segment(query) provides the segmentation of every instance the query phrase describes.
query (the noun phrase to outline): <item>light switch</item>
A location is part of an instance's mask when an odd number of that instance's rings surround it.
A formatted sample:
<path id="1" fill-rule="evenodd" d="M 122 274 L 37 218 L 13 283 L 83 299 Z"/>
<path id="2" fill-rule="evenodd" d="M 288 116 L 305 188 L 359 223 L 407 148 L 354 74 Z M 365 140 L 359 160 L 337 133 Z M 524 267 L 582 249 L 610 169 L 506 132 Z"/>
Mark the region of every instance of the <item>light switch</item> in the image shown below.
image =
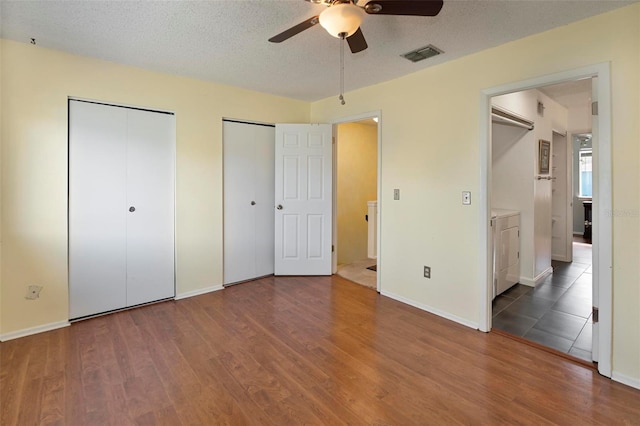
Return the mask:
<path id="1" fill-rule="evenodd" d="M 394 189 L 394 200 L 399 200 L 400 198 L 400 196 L 399 189 Z"/>
<path id="2" fill-rule="evenodd" d="M 462 204 L 465 205 L 470 205 L 471 203 L 471 192 L 469 191 L 463 191 L 462 194 Z"/>

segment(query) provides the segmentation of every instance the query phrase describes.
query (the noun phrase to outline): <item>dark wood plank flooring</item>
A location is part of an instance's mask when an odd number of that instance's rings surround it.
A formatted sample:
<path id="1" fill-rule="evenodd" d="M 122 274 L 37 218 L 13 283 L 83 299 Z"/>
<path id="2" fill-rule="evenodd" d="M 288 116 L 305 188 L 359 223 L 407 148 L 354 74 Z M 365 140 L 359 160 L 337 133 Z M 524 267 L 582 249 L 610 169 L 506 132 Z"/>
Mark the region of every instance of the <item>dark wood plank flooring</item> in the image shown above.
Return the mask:
<path id="1" fill-rule="evenodd" d="M 47 424 L 92 425 L 162 424 L 173 425 L 246 424 L 267 425 L 316 424 L 574 424 L 640 424 L 640 391 L 606 379 L 590 369 L 499 335 L 481 333 L 379 295 L 375 291 L 336 277 L 267 278 L 184 300 L 165 302 L 76 323 L 71 327 L 0 344 L 0 425 L 28 425 Z"/>

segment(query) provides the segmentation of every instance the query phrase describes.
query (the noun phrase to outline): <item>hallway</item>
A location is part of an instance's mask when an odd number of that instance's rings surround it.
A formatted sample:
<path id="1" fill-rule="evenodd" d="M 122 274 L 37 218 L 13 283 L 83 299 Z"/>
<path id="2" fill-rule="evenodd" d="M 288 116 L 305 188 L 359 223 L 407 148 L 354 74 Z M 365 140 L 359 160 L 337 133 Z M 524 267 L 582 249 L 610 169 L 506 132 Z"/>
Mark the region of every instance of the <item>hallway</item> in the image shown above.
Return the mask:
<path id="1" fill-rule="evenodd" d="M 339 265 L 338 268 L 337 275 L 356 283 L 375 290 L 377 286 L 377 272 L 371 268 L 377 265 L 377 259 L 364 259 L 343 265 Z"/>
<path id="2" fill-rule="evenodd" d="M 495 298 L 493 302 L 493 328 L 536 342 L 587 361 L 592 361 L 592 321 L 591 317 L 592 307 L 592 248 L 590 244 L 574 241 L 573 246 L 573 263 L 552 261 L 554 272 L 535 288 L 518 284 Z"/>

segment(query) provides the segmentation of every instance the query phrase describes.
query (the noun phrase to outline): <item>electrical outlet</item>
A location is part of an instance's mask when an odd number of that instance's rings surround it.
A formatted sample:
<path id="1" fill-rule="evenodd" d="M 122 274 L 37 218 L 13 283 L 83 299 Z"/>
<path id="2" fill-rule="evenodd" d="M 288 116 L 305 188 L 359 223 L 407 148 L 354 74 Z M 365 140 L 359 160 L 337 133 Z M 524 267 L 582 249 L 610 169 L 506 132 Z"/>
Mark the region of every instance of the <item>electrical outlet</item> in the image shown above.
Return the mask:
<path id="1" fill-rule="evenodd" d="M 431 277 L 431 268 L 428 266 L 424 266 L 424 277 L 430 279 Z"/>
<path id="2" fill-rule="evenodd" d="M 400 194 L 399 189 L 394 189 L 394 200 L 399 200 L 400 198 Z"/>
<path id="3" fill-rule="evenodd" d="M 469 191 L 463 191 L 462 194 L 462 204 L 465 205 L 470 205 L 471 203 L 471 192 Z"/>
<path id="4" fill-rule="evenodd" d="M 43 287 L 41 286 L 34 285 L 30 285 L 27 289 L 27 293 L 25 297 L 26 299 L 30 300 L 34 300 L 39 298 L 39 294 Z"/>

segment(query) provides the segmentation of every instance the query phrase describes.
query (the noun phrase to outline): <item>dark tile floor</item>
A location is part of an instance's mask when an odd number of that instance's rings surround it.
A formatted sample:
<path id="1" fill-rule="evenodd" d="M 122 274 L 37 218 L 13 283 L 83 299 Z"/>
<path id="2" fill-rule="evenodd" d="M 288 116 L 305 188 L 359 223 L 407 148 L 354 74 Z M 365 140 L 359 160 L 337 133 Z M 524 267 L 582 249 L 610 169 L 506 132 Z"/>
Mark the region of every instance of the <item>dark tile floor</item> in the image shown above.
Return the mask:
<path id="1" fill-rule="evenodd" d="M 533 341 L 591 362 L 592 338 L 592 324 L 591 320 L 592 300 L 592 290 L 591 263 L 592 249 L 590 244 L 573 241 L 573 263 L 552 261 L 554 272 L 535 288 L 517 284 L 497 297 L 493 302 L 493 328 Z"/>

